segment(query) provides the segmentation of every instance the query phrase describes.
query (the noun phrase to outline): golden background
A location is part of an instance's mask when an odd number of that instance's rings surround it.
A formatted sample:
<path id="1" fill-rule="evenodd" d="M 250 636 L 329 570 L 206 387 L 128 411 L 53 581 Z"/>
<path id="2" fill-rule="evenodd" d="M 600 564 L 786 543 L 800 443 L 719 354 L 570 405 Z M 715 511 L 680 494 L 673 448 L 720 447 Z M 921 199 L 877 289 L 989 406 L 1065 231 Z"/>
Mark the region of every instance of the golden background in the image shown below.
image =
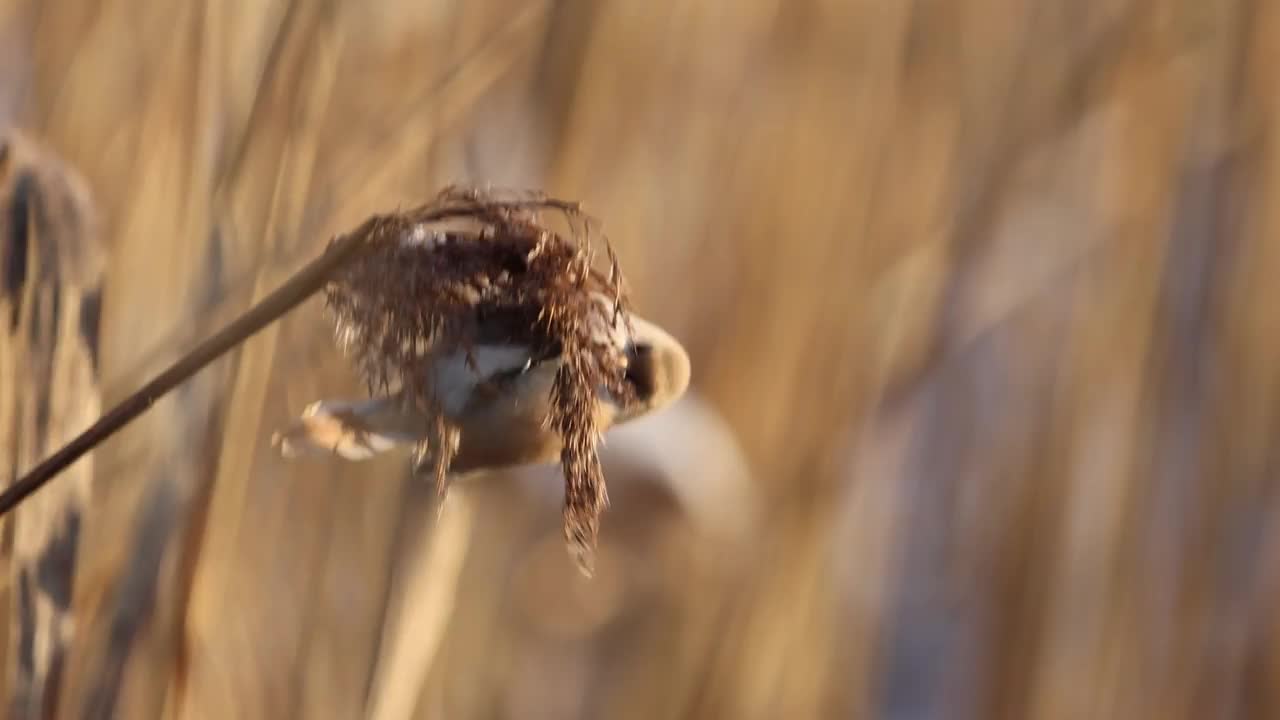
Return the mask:
<path id="1" fill-rule="evenodd" d="M 332 237 L 374 213 L 419 203 L 451 181 L 538 188 L 586 203 L 617 248 L 638 309 L 687 343 L 695 368 L 688 400 L 608 441 L 605 464 L 615 505 L 605 516 L 598 578 L 579 581 L 560 543 L 558 473 L 534 469 L 457 487 L 437 520 L 430 484 L 407 476 L 404 454 L 361 464 L 279 460 L 269 435 L 313 400 L 361 392 L 313 299 L 166 398 L 78 467 L 93 487 L 79 537 L 69 649 L 56 694 L 58 718 L 727 718 L 1196 719 L 1280 717 L 1280 527 L 1274 487 L 1280 475 L 1280 91 L 1280 4 L 1263 0 L 740 0 L 473 2 L 434 0 L 0 0 L 0 121 L 82 174 L 98 224 L 63 239 L 101 248 L 103 288 L 98 371 L 62 400 L 54 447 L 288 276 Z M 9 373 L 8 401 L 53 388 Z M 11 625 L 5 686 L 13 697 L 15 627 Z M 30 466 L 53 447 L 1 466 Z"/>

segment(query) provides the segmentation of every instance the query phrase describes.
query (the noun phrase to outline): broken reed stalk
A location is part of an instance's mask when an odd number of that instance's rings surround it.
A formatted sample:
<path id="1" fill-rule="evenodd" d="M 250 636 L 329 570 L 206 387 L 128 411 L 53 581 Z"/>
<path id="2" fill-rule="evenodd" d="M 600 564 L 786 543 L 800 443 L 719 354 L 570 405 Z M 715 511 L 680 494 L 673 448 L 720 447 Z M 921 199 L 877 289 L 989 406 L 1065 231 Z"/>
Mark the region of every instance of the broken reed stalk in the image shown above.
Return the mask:
<path id="1" fill-rule="evenodd" d="M 290 311 L 323 288 L 343 266 L 369 248 L 369 228 L 376 228 L 386 217 L 375 216 L 357 230 L 334 239 L 323 254 L 299 270 L 272 293 L 236 318 L 220 331 L 200 344 L 99 418 L 95 423 L 25 474 L 0 494 L 0 516 L 7 514 L 69 466 L 138 417 L 166 394 L 229 351 Z M 435 222 L 466 214 L 473 209 L 456 205 L 422 209 L 417 219 L 421 222 Z"/>
<path id="2" fill-rule="evenodd" d="M 418 449 L 419 463 L 431 466 L 442 494 L 460 435 L 454 419 L 446 416 L 433 383 L 434 363 L 463 356 L 474 371 L 473 349 L 486 344 L 526 346 L 530 362 L 559 359 L 544 427 L 562 438 L 561 462 L 565 479 L 564 531 L 567 544 L 583 572 L 590 576 L 600 517 L 608 499 L 597 449 L 600 432 L 596 417 L 597 392 L 603 388 L 622 404 L 634 400 L 634 389 L 625 381 L 626 361 L 616 335 L 626 303 L 622 277 L 611 249 L 607 277 L 593 267 L 590 218 L 576 205 L 531 192 L 507 201 L 486 190 L 450 187 L 432 202 L 410 210 L 371 217 L 358 228 L 331 241 L 325 252 L 215 335 L 197 346 L 0 494 L 0 515 L 7 513 L 90 450 L 135 419 L 174 388 L 323 288 L 340 347 L 355 358 L 372 392 L 395 390 L 431 417 L 433 429 Z M 542 211 L 558 212 L 568 223 L 569 234 L 561 234 L 542 221 Z M 444 229 L 432 226 L 451 219 L 467 221 L 467 227 Z"/>

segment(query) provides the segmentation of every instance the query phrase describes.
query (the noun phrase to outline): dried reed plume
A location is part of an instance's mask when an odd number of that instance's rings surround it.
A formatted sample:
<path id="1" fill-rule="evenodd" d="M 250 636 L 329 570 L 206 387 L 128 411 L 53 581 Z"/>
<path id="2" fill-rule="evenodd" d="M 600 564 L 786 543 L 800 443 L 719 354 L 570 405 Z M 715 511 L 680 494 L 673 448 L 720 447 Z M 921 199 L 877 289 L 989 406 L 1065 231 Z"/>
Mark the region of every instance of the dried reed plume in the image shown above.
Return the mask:
<path id="1" fill-rule="evenodd" d="M 483 344 L 527 345 L 531 358 L 561 358 L 552 391 L 550 412 L 544 423 L 562 438 L 561 462 L 566 483 L 564 536 L 581 569 L 590 575 L 600 516 L 609 501 L 597 449 L 600 432 L 595 411 L 598 389 L 605 389 L 624 403 L 633 400 L 633 389 L 624 380 L 627 359 L 609 331 L 626 308 L 626 297 L 616 258 L 605 240 L 609 263 L 607 275 L 594 268 L 593 220 L 575 204 L 528 193 L 500 195 L 489 190 L 447 188 L 431 203 L 411 210 L 373 217 L 351 233 L 364 236 L 365 251 L 335 274 L 326 289 L 326 307 L 334 321 L 338 344 L 355 362 L 373 394 L 397 392 L 432 419 L 431 431 L 417 449 L 418 467 L 430 467 L 441 495 L 446 492 L 449 467 L 459 440 L 459 432 L 444 412 L 431 381 L 433 364 L 443 358 L 464 355 L 475 370 L 473 349 Z M 549 223 L 556 217 L 564 221 L 563 233 Z"/>
<path id="2" fill-rule="evenodd" d="M 439 406 L 429 379 L 433 362 L 452 353 L 463 353 L 474 367 L 471 350 L 483 344 L 527 345 L 534 359 L 560 358 L 546 425 L 563 439 L 561 458 L 566 482 L 565 537 L 582 570 L 590 574 L 600 514 L 609 501 L 596 448 L 600 434 L 595 411 L 598 390 L 604 389 L 622 404 L 634 401 L 634 390 L 625 380 L 626 360 L 611 331 L 628 304 L 614 253 L 605 241 L 609 262 L 607 275 L 595 270 L 592 237 L 595 221 L 576 205 L 531 192 L 504 198 L 490 191 L 448 187 L 432 202 L 411 210 L 372 217 L 352 232 L 333 238 L 323 255 L 293 275 L 286 283 L 100 417 L 98 421 L 0 493 L 0 516 L 10 511 L 80 457 L 129 423 L 172 389 L 324 287 L 340 346 L 355 359 L 373 393 L 397 390 L 433 418 L 433 433 L 418 447 L 419 467 L 430 462 L 440 493 L 446 491 L 449 468 L 460 435 Z M 549 215 L 565 220 L 564 233 L 548 225 Z"/>

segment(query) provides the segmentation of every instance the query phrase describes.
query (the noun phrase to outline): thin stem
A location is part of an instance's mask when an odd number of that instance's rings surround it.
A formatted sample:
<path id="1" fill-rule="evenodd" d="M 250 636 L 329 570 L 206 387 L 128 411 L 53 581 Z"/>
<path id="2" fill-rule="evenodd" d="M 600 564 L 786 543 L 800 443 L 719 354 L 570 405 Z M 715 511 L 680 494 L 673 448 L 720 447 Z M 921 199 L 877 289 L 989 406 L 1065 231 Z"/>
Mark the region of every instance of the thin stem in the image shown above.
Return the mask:
<path id="1" fill-rule="evenodd" d="M 7 513 L 77 460 L 151 407 L 156 401 L 230 350 L 291 310 L 322 288 L 331 275 L 366 246 L 366 236 L 361 233 L 352 233 L 338 239 L 321 255 L 291 277 L 279 288 L 214 335 L 193 349 L 137 391 L 122 401 L 82 433 L 38 465 L 0 494 L 0 517 Z"/>
<path id="2" fill-rule="evenodd" d="M 294 274 L 278 289 L 245 312 L 223 329 L 189 352 L 139 390 L 123 400 L 86 430 L 45 460 L 0 494 L 0 516 L 6 514 L 62 471 L 151 407 L 156 401 L 230 350 L 290 311 L 322 288 L 332 275 L 370 245 L 386 216 L 372 218 L 357 229 L 334 240 L 322 255 Z M 418 224 L 437 222 L 454 217 L 463 217 L 494 208 L 577 207 L 554 199 L 538 199 L 484 204 L 469 200 L 432 204 L 410 211 L 411 222 Z"/>

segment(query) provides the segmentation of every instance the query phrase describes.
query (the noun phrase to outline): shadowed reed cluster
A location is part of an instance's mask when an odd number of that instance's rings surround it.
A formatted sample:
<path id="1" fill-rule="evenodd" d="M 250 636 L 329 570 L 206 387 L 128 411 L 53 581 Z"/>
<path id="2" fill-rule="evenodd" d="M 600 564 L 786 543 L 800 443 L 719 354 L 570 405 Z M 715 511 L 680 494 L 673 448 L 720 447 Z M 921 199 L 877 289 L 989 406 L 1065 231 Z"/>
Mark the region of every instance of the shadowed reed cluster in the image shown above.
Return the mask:
<path id="1" fill-rule="evenodd" d="M 418 467 L 431 466 L 440 493 L 446 491 L 449 466 L 458 446 L 458 431 L 442 409 L 431 379 L 437 363 L 464 356 L 469 367 L 476 371 L 475 350 L 482 346 L 528 346 L 532 360 L 560 358 L 546 424 L 563 439 L 561 461 L 566 485 L 564 535 L 580 564 L 587 570 L 598 534 L 599 516 L 609 500 L 597 451 L 600 433 L 595 412 L 597 389 L 604 389 L 624 403 L 634 401 L 634 390 L 625 382 L 626 358 L 609 331 L 628 308 L 624 285 L 614 254 L 602 237 L 608 256 L 607 274 L 594 268 L 593 220 L 575 204 L 536 195 L 502 196 L 490 191 L 449 187 L 432 202 L 411 210 L 372 217 L 351 233 L 363 237 L 361 253 L 332 278 L 324 292 L 340 348 L 355 361 L 373 395 L 397 393 L 432 419 L 432 429 L 417 449 Z"/>

